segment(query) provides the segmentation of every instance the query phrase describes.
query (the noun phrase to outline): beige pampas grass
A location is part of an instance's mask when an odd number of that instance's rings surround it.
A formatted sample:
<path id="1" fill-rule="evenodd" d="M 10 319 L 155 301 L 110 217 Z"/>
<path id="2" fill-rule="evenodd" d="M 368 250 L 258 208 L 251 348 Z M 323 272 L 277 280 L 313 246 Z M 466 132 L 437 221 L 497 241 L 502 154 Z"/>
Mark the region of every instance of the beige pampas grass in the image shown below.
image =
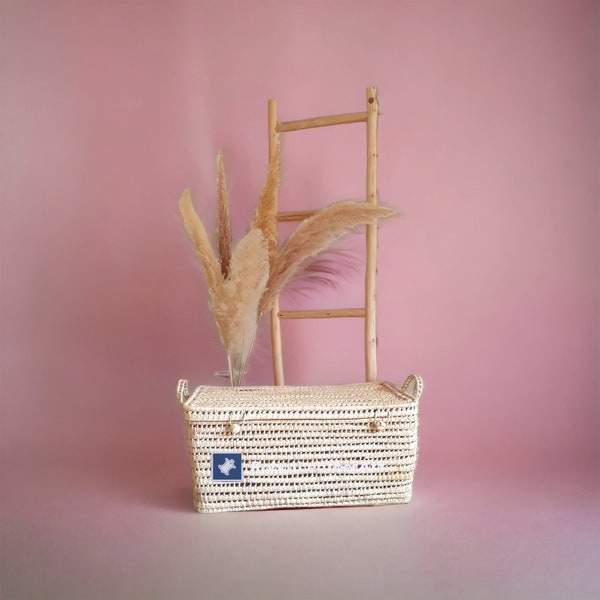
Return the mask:
<path id="1" fill-rule="evenodd" d="M 245 372 L 248 359 L 254 343 L 258 321 L 258 304 L 265 291 L 269 273 L 269 262 L 268 247 L 262 231 L 258 229 L 251 229 L 238 243 L 232 253 L 229 277 L 224 280 L 223 293 L 218 295 L 213 303 L 212 310 L 218 326 L 222 341 L 227 350 L 232 384 L 239 385 Z"/>
<path id="2" fill-rule="evenodd" d="M 191 200 L 191 194 L 189 189 L 186 189 L 181 196 L 179 202 L 179 209 L 187 232 L 193 244 L 204 271 L 208 288 L 211 295 L 218 294 L 222 284 L 222 277 L 220 265 L 217 259 L 203 224 L 193 207 Z"/>
<path id="3" fill-rule="evenodd" d="M 300 264 L 308 258 L 313 257 L 326 249 L 357 226 L 372 223 L 381 218 L 391 217 L 395 212 L 393 209 L 361 202 L 348 201 L 333 204 L 321 210 L 301 223 L 285 242 L 273 265 L 265 293 L 259 305 L 259 315 L 269 310 L 278 294 L 298 269 Z"/>
<path id="4" fill-rule="evenodd" d="M 224 277 L 228 276 L 232 249 L 230 213 L 223 155 L 223 151 L 219 151 L 217 159 L 217 238 L 219 259 L 222 273 Z"/>
<path id="5" fill-rule="evenodd" d="M 269 274 L 269 256 L 268 245 L 261 229 L 251 229 L 237 244 L 231 254 L 227 276 L 222 273 L 221 268 L 207 235 L 205 228 L 193 207 L 189 190 L 185 190 L 180 199 L 180 210 L 187 232 L 193 243 L 203 268 L 209 292 L 209 306 L 217 325 L 222 342 L 226 348 L 230 365 L 230 376 L 233 385 L 239 385 L 245 370 L 248 358 L 254 342 L 258 320 L 258 304 L 264 293 Z"/>
<path id="6" fill-rule="evenodd" d="M 258 201 L 252 221 L 251 227 L 262 230 L 268 245 L 270 265 L 272 266 L 277 254 L 277 243 L 278 239 L 276 218 L 278 201 L 278 194 L 281 176 L 280 163 L 280 140 L 278 140 L 274 154 L 269 163 L 266 177 L 261 194 Z"/>
<path id="7" fill-rule="evenodd" d="M 304 261 L 319 254 L 358 225 L 375 223 L 378 219 L 391 216 L 395 210 L 362 202 L 342 202 L 328 206 L 301 223 L 284 244 L 279 253 L 277 249 L 277 198 L 280 181 L 280 150 L 279 145 L 269 165 L 265 182 L 248 232 L 232 249 L 229 208 L 222 152 L 217 157 L 217 236 L 218 258 L 210 242 L 204 226 L 193 207 L 189 190 L 184 191 L 179 201 L 179 207 L 186 230 L 193 243 L 204 271 L 209 292 L 209 305 L 228 355 L 231 385 L 240 385 L 255 338 L 259 317 L 269 309 L 282 289 L 298 271 Z"/>

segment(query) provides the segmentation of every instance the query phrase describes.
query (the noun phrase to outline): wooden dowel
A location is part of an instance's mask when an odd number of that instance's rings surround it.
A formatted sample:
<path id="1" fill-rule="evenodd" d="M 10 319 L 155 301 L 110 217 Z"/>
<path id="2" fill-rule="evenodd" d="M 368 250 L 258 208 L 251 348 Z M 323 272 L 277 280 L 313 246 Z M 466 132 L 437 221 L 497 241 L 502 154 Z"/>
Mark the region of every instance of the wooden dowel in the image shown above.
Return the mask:
<path id="1" fill-rule="evenodd" d="M 367 225 L 366 244 L 365 298 L 365 369 L 366 381 L 377 381 L 377 363 L 376 298 L 377 243 L 377 224 Z M 367 202 L 377 205 L 377 130 L 378 108 L 376 87 L 368 87 L 367 92 L 367 162 L 366 185 Z"/>
<path id="2" fill-rule="evenodd" d="M 280 212 L 276 216 L 277 222 L 288 222 L 301 221 L 306 219 L 316 214 L 317 210 L 303 210 L 299 211 Z"/>
<path id="3" fill-rule="evenodd" d="M 336 309 L 314 310 L 301 310 L 279 311 L 278 315 L 280 319 L 302 319 L 325 318 L 365 317 L 365 309 L 361 308 L 355 309 Z"/>
<path id="4" fill-rule="evenodd" d="M 282 344 L 281 335 L 281 328 L 279 318 L 279 301 L 276 297 L 271 312 L 271 332 L 272 360 L 275 385 L 284 385 Z M 276 101 L 272 99 L 268 103 L 268 124 L 269 146 L 269 161 L 274 156 L 278 143 L 277 122 L 277 108 Z"/>
<path id="5" fill-rule="evenodd" d="M 361 122 L 367 122 L 367 112 L 357 112 L 355 113 L 350 113 L 327 116 L 317 117 L 293 121 L 281 122 L 277 124 L 276 132 L 287 132 L 313 128 Z"/>

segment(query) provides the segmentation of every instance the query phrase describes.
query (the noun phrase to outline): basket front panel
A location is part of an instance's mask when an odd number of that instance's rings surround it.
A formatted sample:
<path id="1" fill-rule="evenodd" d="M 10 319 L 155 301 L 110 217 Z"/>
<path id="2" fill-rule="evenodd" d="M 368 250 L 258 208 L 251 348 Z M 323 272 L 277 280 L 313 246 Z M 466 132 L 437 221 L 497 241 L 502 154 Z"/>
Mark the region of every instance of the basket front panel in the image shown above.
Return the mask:
<path id="1" fill-rule="evenodd" d="M 214 414 L 206 420 L 187 421 L 187 435 L 194 481 L 194 494 L 196 509 L 205 512 L 311 506 L 359 505 L 406 502 L 410 499 L 417 451 L 417 403 L 403 404 L 394 408 L 386 407 L 384 418 L 374 420 L 375 411 L 336 411 L 335 418 L 318 418 L 312 410 L 293 419 L 270 418 L 267 413 L 262 420 L 247 420 L 237 423 L 239 430 L 233 435 L 231 420 L 216 419 Z M 213 481 L 212 453 L 241 455 L 243 481 Z"/>

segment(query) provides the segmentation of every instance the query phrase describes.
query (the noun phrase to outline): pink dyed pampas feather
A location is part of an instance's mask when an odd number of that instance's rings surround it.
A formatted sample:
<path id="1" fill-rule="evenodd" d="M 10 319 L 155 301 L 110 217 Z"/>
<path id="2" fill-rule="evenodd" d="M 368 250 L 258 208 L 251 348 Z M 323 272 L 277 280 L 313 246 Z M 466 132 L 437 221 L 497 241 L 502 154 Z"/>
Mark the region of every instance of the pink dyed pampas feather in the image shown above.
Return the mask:
<path id="1" fill-rule="evenodd" d="M 356 273 L 364 262 L 357 249 L 349 247 L 332 247 L 320 253 L 315 257 L 309 258 L 301 262 L 294 274 L 290 277 L 282 291 L 291 297 L 296 296 L 307 296 L 324 287 L 337 288 L 344 280 L 348 280 L 352 274 Z"/>
<path id="2" fill-rule="evenodd" d="M 209 305 L 228 355 L 231 385 L 240 385 L 254 341 L 260 316 L 268 310 L 286 284 L 293 279 L 307 259 L 316 256 L 359 225 L 372 224 L 395 213 L 393 209 L 361 202 L 340 202 L 326 207 L 301 223 L 278 251 L 277 244 L 277 199 L 280 182 L 280 144 L 269 164 L 265 181 L 248 233 L 232 248 L 230 218 L 223 155 L 219 153 L 217 164 L 217 252 L 213 249 L 204 226 L 193 207 L 189 190 L 184 191 L 178 203 L 187 233 L 192 241 L 204 272 L 209 294 Z"/>

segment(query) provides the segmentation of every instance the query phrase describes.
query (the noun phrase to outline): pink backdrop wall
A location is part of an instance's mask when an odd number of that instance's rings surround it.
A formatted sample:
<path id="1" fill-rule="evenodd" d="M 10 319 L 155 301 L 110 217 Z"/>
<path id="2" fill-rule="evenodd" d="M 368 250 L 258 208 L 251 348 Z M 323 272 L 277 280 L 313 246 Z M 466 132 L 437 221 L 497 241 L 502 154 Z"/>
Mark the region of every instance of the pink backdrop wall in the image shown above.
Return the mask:
<path id="1" fill-rule="evenodd" d="M 235 2 L 1 2 L 2 297 L 2 439 L 4 464 L 23 465 L 11 479 L 14 504 L 30 483 L 24 473 L 42 457 L 59 469 L 110 466 L 126 478 L 126 456 L 148 457 L 159 475 L 187 468 L 182 429 L 173 391 L 178 378 L 187 377 L 194 384 L 218 382 L 212 372 L 225 367 L 225 357 L 207 308 L 202 278 L 178 217 L 175 202 L 188 185 L 200 211 L 208 220 L 214 212 L 214 167 L 217 150 L 225 150 L 236 235 L 244 231 L 262 183 L 267 154 L 266 102 L 275 97 L 283 120 L 363 109 L 366 85 L 377 85 L 381 102 L 379 188 L 382 202 L 397 207 L 405 216 L 381 226 L 379 270 L 379 378 L 400 383 L 412 371 L 424 376 L 426 387 L 421 414 L 421 469 L 425 472 L 466 467 L 493 472 L 516 466 L 598 465 L 599 337 L 598 2 Z M 291 134 L 284 142 L 282 208 L 291 209 L 363 195 L 363 126 Z M 315 341 L 315 326 L 284 325 L 288 383 L 336 382 L 362 379 L 361 324 L 345 321 L 318 325 L 328 333 Z M 268 347 L 258 348 L 248 382 L 271 382 Z M 356 280 L 347 291 L 326 299 L 343 305 L 354 300 Z"/>

